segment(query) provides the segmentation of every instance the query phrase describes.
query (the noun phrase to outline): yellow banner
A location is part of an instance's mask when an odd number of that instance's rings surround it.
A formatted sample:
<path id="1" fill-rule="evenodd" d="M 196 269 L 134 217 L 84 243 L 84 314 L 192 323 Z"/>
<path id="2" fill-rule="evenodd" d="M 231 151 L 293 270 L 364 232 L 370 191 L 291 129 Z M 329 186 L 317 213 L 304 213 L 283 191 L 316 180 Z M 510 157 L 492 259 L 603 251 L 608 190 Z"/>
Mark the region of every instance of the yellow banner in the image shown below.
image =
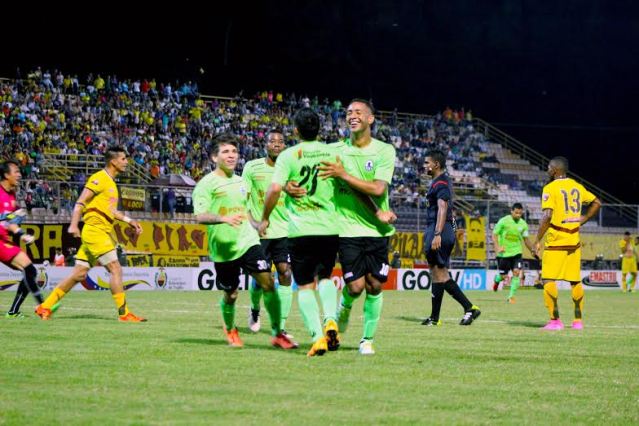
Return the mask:
<path id="1" fill-rule="evenodd" d="M 127 262 L 127 266 L 132 267 L 150 267 L 151 265 L 150 260 L 150 256 L 148 255 L 127 255 L 126 258 Z"/>
<path id="2" fill-rule="evenodd" d="M 208 245 L 206 227 L 203 225 L 179 224 L 164 222 L 140 222 L 143 229 L 142 235 L 136 235 L 133 228 L 119 221 L 114 224 L 114 229 L 117 241 L 124 246 L 126 251 L 141 252 L 156 255 L 185 256 L 208 256 Z"/>
<path id="3" fill-rule="evenodd" d="M 486 242 L 485 221 L 485 217 L 472 217 L 468 215 L 464 215 L 466 226 L 466 240 L 467 244 L 466 251 L 466 260 L 473 260 L 486 261 Z"/>
<path id="4" fill-rule="evenodd" d="M 425 256 L 423 248 L 423 233 L 419 232 L 397 232 L 390 237 L 389 246 L 390 258 L 392 258 L 393 252 L 398 251 L 402 259 L 425 259 Z"/>
<path id="5" fill-rule="evenodd" d="M 122 199 L 125 199 L 145 202 L 145 189 L 143 188 L 119 187 L 120 193 Z"/>
<path id="6" fill-rule="evenodd" d="M 195 256 L 174 256 L 154 255 L 153 260 L 154 266 L 159 267 L 199 267 L 200 264 L 199 257 Z"/>

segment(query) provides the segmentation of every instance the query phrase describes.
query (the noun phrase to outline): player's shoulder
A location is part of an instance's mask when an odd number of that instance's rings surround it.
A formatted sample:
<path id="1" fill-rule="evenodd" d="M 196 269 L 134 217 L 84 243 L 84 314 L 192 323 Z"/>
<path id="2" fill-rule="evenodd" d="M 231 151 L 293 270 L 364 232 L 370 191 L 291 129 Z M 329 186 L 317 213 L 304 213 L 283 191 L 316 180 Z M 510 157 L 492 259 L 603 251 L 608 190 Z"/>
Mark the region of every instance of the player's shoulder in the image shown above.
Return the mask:
<path id="1" fill-rule="evenodd" d="M 374 144 L 375 147 L 380 153 L 390 155 L 395 155 L 396 151 L 395 147 L 392 144 L 373 138 L 371 143 Z"/>
<path id="2" fill-rule="evenodd" d="M 92 174 L 86 181 L 96 185 L 102 181 L 107 180 L 105 179 L 110 177 L 109 176 L 104 169 L 102 169 Z"/>

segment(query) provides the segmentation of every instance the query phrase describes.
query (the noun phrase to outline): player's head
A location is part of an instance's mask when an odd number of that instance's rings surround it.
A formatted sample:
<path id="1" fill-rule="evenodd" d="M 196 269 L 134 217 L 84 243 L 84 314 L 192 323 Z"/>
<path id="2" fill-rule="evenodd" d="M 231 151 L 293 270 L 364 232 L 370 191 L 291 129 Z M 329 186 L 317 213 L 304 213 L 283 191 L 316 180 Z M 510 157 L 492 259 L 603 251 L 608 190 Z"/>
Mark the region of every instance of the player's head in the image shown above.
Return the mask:
<path id="1" fill-rule="evenodd" d="M 62 248 L 58 247 L 57 249 L 56 247 L 56 252 L 57 254 L 61 254 L 62 252 Z"/>
<path id="2" fill-rule="evenodd" d="M 365 132 L 371 128 L 375 120 L 374 113 L 375 115 L 375 110 L 373 104 L 369 101 L 359 98 L 354 98 L 349 104 L 346 111 L 346 120 L 350 130 L 353 133 Z"/>
<path id="3" fill-rule="evenodd" d="M 272 159 L 274 162 L 281 152 L 286 148 L 283 131 L 279 128 L 274 128 L 269 131 L 266 136 L 266 148 L 268 157 Z"/>
<path id="4" fill-rule="evenodd" d="M 213 140 L 213 144 L 211 150 L 211 158 L 217 167 L 221 169 L 228 174 L 232 172 L 235 168 L 239 159 L 238 146 L 239 145 L 237 137 L 230 133 L 223 133 L 216 136 Z"/>
<path id="5" fill-rule="evenodd" d="M 521 203 L 517 202 L 512 205 L 511 210 L 511 215 L 514 220 L 517 221 L 522 218 L 523 214 L 523 207 Z"/>
<path id="6" fill-rule="evenodd" d="M 19 164 L 16 160 L 4 160 L 0 165 L 0 173 L 3 175 L 1 180 L 8 183 L 10 187 L 17 187 L 18 184 L 21 178 L 21 174 Z"/>
<path id="7" fill-rule="evenodd" d="M 319 132 L 320 124 L 319 115 L 312 110 L 311 108 L 305 107 L 296 112 L 293 118 L 296 133 L 302 140 L 309 141 L 315 141 Z"/>
<path id="8" fill-rule="evenodd" d="M 554 179 L 566 175 L 569 169 L 569 163 L 567 158 L 560 156 L 558 156 L 551 159 L 548 165 L 548 174 L 551 179 Z"/>
<path id="9" fill-rule="evenodd" d="M 120 146 L 109 146 L 105 152 L 104 156 L 105 160 L 105 164 L 108 168 L 110 166 L 114 168 L 118 173 L 123 172 L 126 170 L 128 163 L 126 152 L 124 148 Z"/>
<path id="10" fill-rule="evenodd" d="M 629 241 L 630 239 L 630 232 L 626 231 L 624 234 L 624 240 Z"/>
<path id="11" fill-rule="evenodd" d="M 446 155 L 440 150 L 431 150 L 425 158 L 424 166 L 428 175 L 430 176 L 434 176 L 440 172 L 445 168 L 446 162 Z"/>

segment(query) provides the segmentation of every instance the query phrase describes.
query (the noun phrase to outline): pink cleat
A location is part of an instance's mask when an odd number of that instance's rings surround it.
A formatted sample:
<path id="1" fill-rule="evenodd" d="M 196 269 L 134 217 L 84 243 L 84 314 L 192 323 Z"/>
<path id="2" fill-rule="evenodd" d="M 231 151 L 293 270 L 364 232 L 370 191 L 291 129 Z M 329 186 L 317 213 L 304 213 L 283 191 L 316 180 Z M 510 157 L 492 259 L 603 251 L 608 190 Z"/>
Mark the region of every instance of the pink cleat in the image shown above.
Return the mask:
<path id="1" fill-rule="evenodd" d="M 572 323 L 572 329 L 581 330 L 584 328 L 582 320 L 574 320 Z"/>
<path id="2" fill-rule="evenodd" d="M 565 327 L 564 326 L 560 319 L 554 319 L 556 320 L 551 320 L 543 327 L 542 328 L 543 330 L 547 330 L 556 331 L 561 330 Z"/>

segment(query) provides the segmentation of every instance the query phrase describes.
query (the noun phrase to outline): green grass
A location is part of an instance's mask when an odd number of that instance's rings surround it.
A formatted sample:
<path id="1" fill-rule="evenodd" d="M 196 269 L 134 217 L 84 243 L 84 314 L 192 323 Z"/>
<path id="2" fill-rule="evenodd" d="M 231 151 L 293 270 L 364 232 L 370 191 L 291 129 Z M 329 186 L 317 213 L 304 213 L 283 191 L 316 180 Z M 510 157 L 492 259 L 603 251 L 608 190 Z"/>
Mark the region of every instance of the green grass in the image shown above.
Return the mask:
<path id="1" fill-rule="evenodd" d="M 344 336 L 341 350 L 317 358 L 306 358 L 309 342 L 295 304 L 287 327 L 301 344 L 301 349 L 287 352 L 271 348 L 266 331 L 253 336 L 246 327 L 248 294 L 241 294 L 237 318 L 245 345 L 244 349 L 228 349 L 222 335 L 217 292 L 129 292 L 129 304 L 135 312 L 150 318 L 146 324 L 118 324 L 109 292 L 75 292 L 66 298 L 53 321 L 43 322 L 33 316 L 31 299 L 24 304 L 29 317 L 21 320 L 0 319 L 0 424 L 276 424 L 416 424 L 524 423 L 541 424 L 630 424 L 639 422 L 639 330 L 637 310 L 639 295 L 605 291 L 586 293 L 585 331 L 541 332 L 547 315 L 539 290 L 520 291 L 515 306 L 505 303 L 506 293 L 472 292 L 468 294 L 484 314 L 470 327 L 457 326 L 462 311 L 451 297 L 445 295 L 442 327 L 428 328 L 420 325 L 421 318 L 430 311 L 430 292 L 386 292 L 382 320 L 375 343 L 376 355 L 363 358 L 357 351 L 361 328 L 361 300 L 356 302 L 349 331 Z M 560 308 L 566 324 L 573 318 L 569 292 L 560 292 Z M 15 293 L 0 292 L 0 305 L 6 308 Z"/>

